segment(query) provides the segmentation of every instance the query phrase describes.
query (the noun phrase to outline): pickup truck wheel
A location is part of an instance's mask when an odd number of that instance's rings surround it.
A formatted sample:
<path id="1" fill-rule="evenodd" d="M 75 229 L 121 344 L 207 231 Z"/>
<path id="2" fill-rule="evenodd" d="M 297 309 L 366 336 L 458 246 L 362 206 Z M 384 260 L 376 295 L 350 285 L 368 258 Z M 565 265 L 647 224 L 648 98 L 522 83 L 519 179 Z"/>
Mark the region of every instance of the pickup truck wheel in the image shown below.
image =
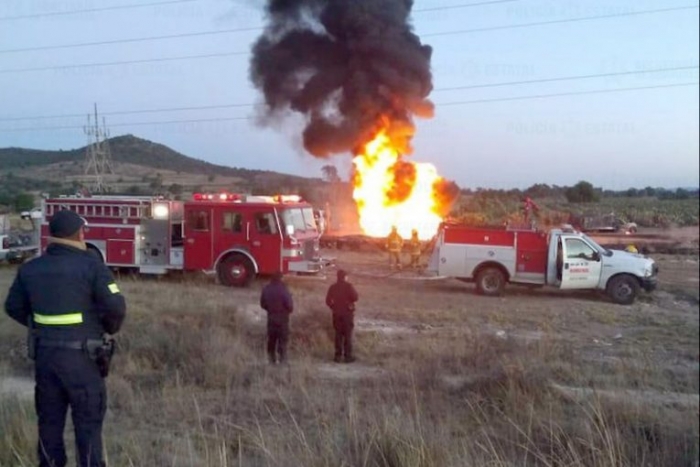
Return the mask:
<path id="1" fill-rule="evenodd" d="M 255 275 L 254 267 L 249 258 L 241 254 L 234 254 L 221 261 L 217 267 L 217 272 L 220 282 L 224 285 L 232 287 L 247 287 L 251 282 Z"/>
<path id="2" fill-rule="evenodd" d="M 615 303 L 623 305 L 628 305 L 633 303 L 639 291 L 640 285 L 636 278 L 629 275 L 619 275 L 612 278 L 607 285 L 607 293 Z"/>
<path id="3" fill-rule="evenodd" d="M 7 260 L 8 263 L 12 265 L 19 265 L 23 263 L 25 261 L 24 260 L 23 256 L 19 255 L 16 256 L 8 257 Z"/>
<path id="4" fill-rule="evenodd" d="M 486 296 L 497 296 L 501 295 L 505 288 L 506 280 L 505 276 L 500 269 L 492 267 L 488 267 L 478 272 L 476 279 L 477 292 Z"/>

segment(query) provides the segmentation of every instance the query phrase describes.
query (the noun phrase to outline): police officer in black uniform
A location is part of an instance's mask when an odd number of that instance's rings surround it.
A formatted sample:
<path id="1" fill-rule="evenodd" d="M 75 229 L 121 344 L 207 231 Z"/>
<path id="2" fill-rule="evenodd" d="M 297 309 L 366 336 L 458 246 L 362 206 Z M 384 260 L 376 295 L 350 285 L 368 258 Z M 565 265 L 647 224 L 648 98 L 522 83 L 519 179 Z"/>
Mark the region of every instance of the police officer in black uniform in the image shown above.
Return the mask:
<path id="1" fill-rule="evenodd" d="M 102 426 L 106 409 L 106 390 L 104 381 L 113 349 L 112 342 L 105 334 L 114 334 L 120 329 L 126 314 L 125 301 L 110 271 L 96 255 L 86 249 L 83 230 L 86 221 L 72 211 L 63 210 L 55 214 L 49 224 L 51 238 L 45 254 L 24 264 L 19 270 L 6 299 L 5 308 L 8 315 L 22 325 L 29 326 L 29 341 L 30 357 L 35 360 L 35 400 L 39 429 L 38 453 L 41 467 L 64 467 L 67 462 L 63 437 L 67 411 L 70 405 L 80 467 L 105 466 L 102 449 Z"/>
<path id="2" fill-rule="evenodd" d="M 337 271 L 337 281 L 329 287 L 326 298 L 326 304 L 332 311 L 333 315 L 333 324 L 335 331 L 335 354 L 334 358 L 335 362 L 339 362 L 344 361 L 348 363 L 355 361 L 353 354 L 352 339 L 352 333 L 354 326 L 354 318 L 355 304 L 358 300 L 358 294 L 353 285 L 346 280 L 348 274 L 342 269 Z"/>

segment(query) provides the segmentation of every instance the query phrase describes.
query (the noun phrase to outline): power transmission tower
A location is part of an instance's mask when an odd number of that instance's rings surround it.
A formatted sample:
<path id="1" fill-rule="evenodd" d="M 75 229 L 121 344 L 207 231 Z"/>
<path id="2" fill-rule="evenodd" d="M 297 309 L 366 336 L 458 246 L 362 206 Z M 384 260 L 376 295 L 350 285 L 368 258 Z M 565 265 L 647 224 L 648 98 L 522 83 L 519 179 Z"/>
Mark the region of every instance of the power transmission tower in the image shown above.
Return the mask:
<path id="1" fill-rule="evenodd" d="M 94 125 L 90 114 L 88 114 L 88 124 L 84 129 L 85 133 L 88 137 L 88 144 L 86 148 L 86 159 L 85 174 L 91 181 L 90 192 L 97 193 L 103 193 L 109 191 L 109 187 L 104 178 L 104 174 L 114 174 L 111 163 L 111 157 L 108 140 L 109 134 L 104 117 L 102 120 L 102 127 L 100 127 L 99 122 L 96 104 L 94 105 Z"/>

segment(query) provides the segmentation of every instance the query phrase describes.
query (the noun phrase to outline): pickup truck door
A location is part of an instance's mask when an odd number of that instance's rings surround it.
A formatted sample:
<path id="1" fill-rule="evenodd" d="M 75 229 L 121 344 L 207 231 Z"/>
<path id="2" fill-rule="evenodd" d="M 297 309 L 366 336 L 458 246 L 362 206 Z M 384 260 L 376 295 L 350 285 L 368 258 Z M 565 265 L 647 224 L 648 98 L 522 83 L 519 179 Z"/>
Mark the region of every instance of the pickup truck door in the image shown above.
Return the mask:
<path id="1" fill-rule="evenodd" d="M 592 289 L 597 287 L 601 275 L 602 267 L 602 263 L 599 252 L 581 238 L 576 236 L 572 236 L 562 235 L 559 240 L 561 243 L 561 257 L 562 277 L 560 287 L 562 289 Z"/>

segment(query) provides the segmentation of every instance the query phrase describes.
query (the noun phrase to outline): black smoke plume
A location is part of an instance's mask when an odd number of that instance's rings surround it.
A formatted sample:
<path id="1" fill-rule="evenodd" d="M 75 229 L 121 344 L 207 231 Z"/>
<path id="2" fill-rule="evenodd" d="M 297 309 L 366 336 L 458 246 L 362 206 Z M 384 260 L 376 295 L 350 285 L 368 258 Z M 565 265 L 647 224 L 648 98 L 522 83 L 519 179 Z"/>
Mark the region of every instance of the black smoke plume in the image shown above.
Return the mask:
<path id="1" fill-rule="evenodd" d="M 315 157 L 328 157 L 334 154 L 348 152 L 355 154 L 384 126 L 395 148 L 404 155 L 412 152 L 411 141 L 414 131 L 413 116 L 432 117 L 434 105 L 427 98 L 432 89 L 432 76 L 430 68 L 431 47 L 423 44 L 413 32 L 409 19 L 413 0 L 267 0 L 267 24 L 264 32 L 254 45 L 251 67 L 251 80 L 264 96 L 267 115 L 275 115 L 290 110 L 304 114 L 307 123 L 303 135 L 304 148 Z"/>

